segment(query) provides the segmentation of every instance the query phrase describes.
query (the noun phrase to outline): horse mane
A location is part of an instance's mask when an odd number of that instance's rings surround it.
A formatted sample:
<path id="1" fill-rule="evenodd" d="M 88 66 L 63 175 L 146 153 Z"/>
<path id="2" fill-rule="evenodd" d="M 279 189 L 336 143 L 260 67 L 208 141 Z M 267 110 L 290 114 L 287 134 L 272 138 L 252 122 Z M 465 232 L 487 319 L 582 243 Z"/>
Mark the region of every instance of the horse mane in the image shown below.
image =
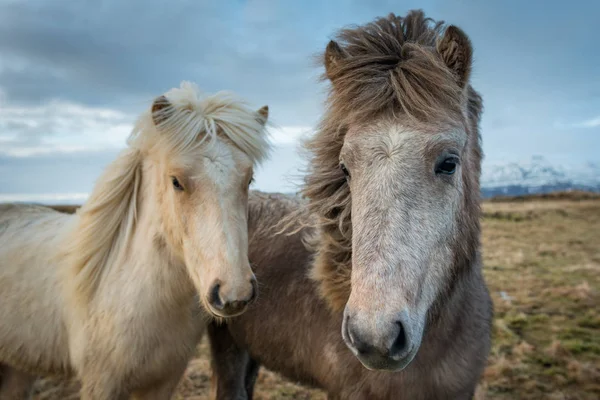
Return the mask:
<path id="1" fill-rule="evenodd" d="M 160 110 L 161 123 L 155 124 L 156 117 L 150 109 L 139 117 L 127 141 L 128 147 L 106 169 L 97 182 L 88 200 L 77 212 L 78 217 L 73 228 L 67 236 L 61 254 L 71 276 L 75 296 L 83 300 L 83 304 L 91 298 L 103 277 L 129 246 L 136 228 L 137 209 L 141 201 L 142 162 L 146 153 L 154 151 L 165 151 L 169 154 L 181 154 L 196 149 L 205 142 L 216 141 L 218 135 L 230 141 L 248 155 L 255 164 L 265 159 L 269 147 L 264 130 L 264 122 L 256 112 L 248 108 L 244 102 L 228 92 L 221 92 L 201 98 L 198 88 L 191 83 L 183 82 L 180 88 L 172 89 L 163 96 L 171 105 Z"/>
<path id="2" fill-rule="evenodd" d="M 436 50 L 437 43 L 442 37 L 446 27 L 443 21 L 436 22 L 430 18 L 426 18 L 422 10 L 412 10 L 404 18 L 390 13 L 387 18 L 379 18 L 365 25 L 343 29 L 334 37 L 340 48 L 342 57 L 334 62 L 330 62 L 323 55 L 322 62 L 327 65 L 327 73 L 321 78 L 333 81 L 328 101 L 329 119 L 339 122 L 343 121 L 368 119 L 386 114 L 393 117 L 402 114 L 416 122 L 429 122 L 436 118 L 452 122 L 460 115 L 463 89 L 458 83 L 458 79 L 440 56 Z"/>
<path id="3" fill-rule="evenodd" d="M 73 228 L 67 236 L 62 251 L 63 261 L 68 267 L 67 271 L 71 278 L 70 283 L 74 289 L 74 295 L 88 300 L 93 294 L 107 269 L 128 246 L 135 227 L 137 205 L 141 182 L 141 167 L 142 155 L 138 149 L 127 148 L 106 169 L 96 183 L 90 197 L 76 213 L 78 217 Z"/>
<path id="4" fill-rule="evenodd" d="M 149 148 L 156 147 L 179 154 L 195 150 L 206 142 L 214 143 L 218 136 L 230 142 L 248 156 L 255 165 L 263 162 L 271 148 L 265 134 L 265 118 L 249 108 L 245 101 L 230 92 L 221 91 L 211 95 L 202 96 L 201 92 L 197 86 L 190 82 L 182 82 L 180 88 L 174 88 L 169 91 L 161 98 L 165 106 L 154 112 L 148 111 L 139 119 L 134 131 L 128 140 L 130 145 L 140 148 Z"/>
<path id="5" fill-rule="evenodd" d="M 319 283 L 321 294 L 333 310 L 342 310 L 348 299 L 351 287 L 352 228 L 351 221 L 351 195 L 346 179 L 339 167 L 339 157 L 349 123 L 361 124 L 370 119 L 383 116 L 395 117 L 402 115 L 408 123 L 455 123 L 467 119 L 467 130 L 475 132 L 476 149 L 478 145 L 478 124 L 482 106 L 480 96 L 468 85 L 463 89 L 458 83 L 457 78 L 436 52 L 436 43 L 443 35 L 445 26 L 443 21 L 437 22 L 425 17 L 422 11 L 410 11 L 406 17 L 390 15 L 363 26 L 341 30 L 336 38 L 344 56 L 328 67 L 324 78 L 332 81 L 327 103 L 327 108 L 315 135 L 304 144 L 309 155 L 308 170 L 301 192 L 308 200 L 306 206 L 309 213 L 317 217 L 312 219 L 316 233 L 307 241 L 316 254 L 310 276 Z"/>

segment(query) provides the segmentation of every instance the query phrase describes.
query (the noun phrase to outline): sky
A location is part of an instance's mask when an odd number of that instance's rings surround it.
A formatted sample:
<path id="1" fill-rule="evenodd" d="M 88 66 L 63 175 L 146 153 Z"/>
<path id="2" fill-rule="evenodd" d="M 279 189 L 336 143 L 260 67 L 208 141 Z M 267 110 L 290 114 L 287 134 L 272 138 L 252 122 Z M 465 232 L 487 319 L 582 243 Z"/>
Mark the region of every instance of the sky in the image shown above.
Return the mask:
<path id="1" fill-rule="evenodd" d="M 411 9 L 422 8 L 429 17 L 462 27 L 474 45 L 473 86 L 483 95 L 485 109 L 482 126 L 485 166 L 539 156 L 561 165 L 600 161 L 600 49 L 597 38 L 598 1 L 433 0 L 407 1 L 351 0 L 347 1 L 203 0 L 169 2 L 153 0 L 70 1 L 56 0 L 0 0 L 0 201 L 82 202 L 93 186 L 95 179 L 124 145 L 136 117 L 149 106 L 153 98 L 186 80 L 195 81 L 206 93 L 231 89 L 258 108 L 267 103 L 270 108 L 271 134 L 275 147 L 270 159 L 257 172 L 254 188 L 269 191 L 295 191 L 302 173 L 303 158 L 299 151 L 298 140 L 309 135 L 321 116 L 327 84 L 318 80 L 323 68 L 314 61 L 339 28 L 368 22 L 391 12 L 402 15 Z"/>

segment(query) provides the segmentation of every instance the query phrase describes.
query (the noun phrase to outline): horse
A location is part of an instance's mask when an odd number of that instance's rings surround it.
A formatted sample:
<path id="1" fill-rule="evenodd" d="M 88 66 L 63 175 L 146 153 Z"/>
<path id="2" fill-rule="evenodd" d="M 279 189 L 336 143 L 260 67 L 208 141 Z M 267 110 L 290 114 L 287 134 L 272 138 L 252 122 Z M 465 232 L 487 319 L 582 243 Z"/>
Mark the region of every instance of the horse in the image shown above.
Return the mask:
<path id="1" fill-rule="evenodd" d="M 250 197 L 249 224 L 249 256 L 262 290 L 259 300 L 245 313 L 221 323 L 212 322 L 208 329 L 212 358 L 212 392 L 217 399 L 251 399 L 256 375 L 261 364 L 295 382 L 324 389 L 331 399 L 467 399 L 473 397 L 490 349 L 493 306 L 482 272 L 480 249 L 480 168 L 482 155 L 479 127 L 483 99 L 470 84 L 472 48 L 469 38 L 460 28 L 426 18 L 422 10 L 413 10 L 403 17 L 392 14 L 364 25 L 341 30 L 324 52 L 325 78 L 331 82 L 326 109 L 316 133 L 305 142 L 309 159 L 300 197 L 255 193 Z"/>
<path id="2" fill-rule="evenodd" d="M 152 106 L 139 117 L 127 141 L 128 145 L 106 169 L 95 185 L 87 202 L 72 216 L 43 206 L 27 204 L 0 204 L 0 361 L 4 384 L 0 391 L 1 399 L 26 395 L 27 375 L 53 375 L 76 376 L 81 382 L 82 399 L 109 400 L 126 398 L 131 395 L 147 399 L 170 399 L 205 329 L 195 319 L 224 318 L 242 314 L 257 296 L 257 283 L 248 261 L 247 208 L 249 188 L 255 166 L 267 157 L 270 146 L 265 130 L 268 114 L 268 106 L 255 111 L 233 93 L 204 94 L 194 83 L 182 82 L 181 86 L 170 90 L 153 101 Z"/>

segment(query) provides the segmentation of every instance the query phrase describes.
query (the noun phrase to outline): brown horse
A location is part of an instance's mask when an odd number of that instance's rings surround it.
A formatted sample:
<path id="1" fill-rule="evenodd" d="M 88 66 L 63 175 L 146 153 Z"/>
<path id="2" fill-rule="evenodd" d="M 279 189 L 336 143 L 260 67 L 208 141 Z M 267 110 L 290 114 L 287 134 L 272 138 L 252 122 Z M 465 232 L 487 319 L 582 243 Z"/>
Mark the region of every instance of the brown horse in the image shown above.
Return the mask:
<path id="1" fill-rule="evenodd" d="M 250 259 L 262 291 L 256 305 L 242 315 L 208 327 L 213 357 L 213 388 L 218 399 L 251 398 L 259 363 L 295 381 L 323 388 L 333 399 L 466 399 L 472 396 L 485 365 L 490 346 L 492 304 L 482 273 L 480 250 L 480 194 L 479 181 L 481 158 L 479 123 L 482 107 L 481 98 L 469 83 L 473 47 L 461 29 L 427 19 L 421 11 L 412 11 L 405 17 L 391 15 L 360 27 L 342 30 L 324 53 L 325 76 L 332 82 L 327 109 L 316 135 L 306 143 L 311 156 L 303 191 L 306 202 L 279 195 L 254 194 L 249 201 Z M 273 236 L 272 232 L 283 220 L 292 234 Z"/>

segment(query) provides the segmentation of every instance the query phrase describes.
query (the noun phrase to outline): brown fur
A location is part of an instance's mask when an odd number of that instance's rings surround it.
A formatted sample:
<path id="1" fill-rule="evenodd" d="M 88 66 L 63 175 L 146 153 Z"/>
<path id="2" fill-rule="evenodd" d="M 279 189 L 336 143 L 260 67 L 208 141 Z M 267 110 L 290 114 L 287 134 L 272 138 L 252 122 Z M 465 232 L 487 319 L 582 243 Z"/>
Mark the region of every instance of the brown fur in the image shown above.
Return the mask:
<path id="1" fill-rule="evenodd" d="M 35 377 L 27 373 L 16 370 L 6 365 L 0 364 L 0 400 L 22 400 L 30 398 L 31 388 L 35 381 Z"/>
<path id="2" fill-rule="evenodd" d="M 213 324 L 208 329 L 212 352 L 213 384 L 217 399 L 251 399 L 258 363 L 296 382 L 322 388 L 327 391 L 331 399 L 447 399 L 468 398 L 477 383 L 488 353 L 491 315 L 491 303 L 480 272 L 479 260 L 456 280 L 443 298 L 444 309 L 431 320 L 419 354 L 407 369 L 394 373 L 366 370 L 344 344 L 340 333 L 342 320 L 341 312 L 331 311 L 320 293 L 319 283 L 309 277 L 314 253 L 306 248 L 303 240 L 316 234 L 305 214 L 290 225 L 298 231 L 291 236 L 279 235 L 273 237 L 271 232 L 281 221 L 299 213 L 303 206 L 299 199 L 284 195 L 252 192 L 249 201 L 249 256 L 261 288 L 257 302 L 244 315 L 228 320 L 227 325 Z"/>
<path id="3" fill-rule="evenodd" d="M 408 116 L 416 124 L 463 120 L 462 106 L 465 96 L 453 73 L 433 51 L 436 45 L 441 50 L 453 47 L 460 38 L 456 32 L 463 32 L 450 25 L 452 41 L 439 39 L 443 26 L 442 22 L 434 23 L 421 12 L 411 12 L 405 19 L 394 15 L 379 19 L 363 28 L 342 30 L 337 39 L 345 45 L 343 50 L 333 41 L 328 45 L 323 61 L 326 66 L 326 76 L 332 82 L 327 111 L 316 134 L 305 146 L 310 154 L 309 170 L 301 194 L 309 199 L 307 206 L 309 212 L 314 215 L 318 233 L 311 241 L 316 252 L 313 277 L 320 282 L 322 294 L 334 310 L 341 310 L 345 306 L 350 290 L 351 252 L 352 230 L 350 220 L 351 195 L 345 177 L 338 167 L 340 153 L 348 126 L 386 114 Z M 469 105 L 469 127 L 474 136 L 478 135 L 478 125 L 482 108 L 481 98 L 470 86 L 466 94 Z M 467 81 L 470 71 L 462 67 L 472 59 L 469 51 L 464 61 L 452 60 L 463 83 Z M 479 168 L 481 152 L 475 137 L 473 166 Z M 472 175 L 479 178 L 479 170 L 474 170 Z"/>
<path id="4" fill-rule="evenodd" d="M 341 31 L 337 42 L 328 44 L 323 61 L 332 86 L 326 113 L 316 135 L 306 145 L 312 157 L 302 193 L 307 199 L 305 204 L 277 195 L 254 194 L 250 200 L 250 259 L 262 290 L 256 306 L 222 326 L 213 325 L 209 330 L 212 347 L 217 398 L 251 398 L 255 361 L 293 380 L 323 388 L 335 399 L 446 399 L 468 398 L 472 395 L 485 364 L 490 345 L 492 304 L 481 272 L 479 210 L 479 179 L 482 154 L 478 127 L 482 108 L 481 98 L 468 82 L 472 52 L 469 40 L 460 29 L 427 19 L 421 11 L 413 11 L 404 18 L 392 15 L 362 27 Z M 427 324 L 419 352 L 407 369 L 393 373 L 367 370 L 347 348 L 341 336 L 342 312 L 350 294 L 352 261 L 351 193 L 345 177 L 339 168 L 340 154 L 348 128 L 382 117 L 399 118 L 423 131 L 435 131 L 436 127 L 459 126 L 468 134 L 461 170 L 463 187 L 456 236 L 452 243 L 454 257 L 449 278 L 428 313 Z M 295 233 L 272 237 L 270 230 L 283 222 Z"/>

